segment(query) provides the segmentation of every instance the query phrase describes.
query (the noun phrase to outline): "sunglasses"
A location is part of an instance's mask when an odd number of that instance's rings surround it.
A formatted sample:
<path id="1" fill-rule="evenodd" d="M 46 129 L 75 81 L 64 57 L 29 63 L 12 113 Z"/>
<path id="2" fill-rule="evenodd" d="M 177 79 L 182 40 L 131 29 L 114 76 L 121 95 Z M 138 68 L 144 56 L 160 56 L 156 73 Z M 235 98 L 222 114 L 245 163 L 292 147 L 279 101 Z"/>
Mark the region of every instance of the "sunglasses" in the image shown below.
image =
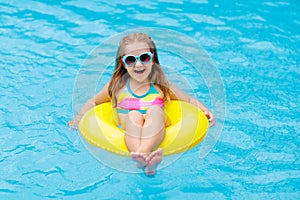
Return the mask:
<path id="1" fill-rule="evenodd" d="M 151 62 L 154 54 L 150 52 L 144 52 L 142 53 L 141 54 L 137 56 L 131 55 L 126 55 L 122 57 L 122 59 L 123 63 L 127 66 L 125 67 L 131 67 L 135 66 L 135 65 L 138 59 L 142 64 L 147 64 Z"/>

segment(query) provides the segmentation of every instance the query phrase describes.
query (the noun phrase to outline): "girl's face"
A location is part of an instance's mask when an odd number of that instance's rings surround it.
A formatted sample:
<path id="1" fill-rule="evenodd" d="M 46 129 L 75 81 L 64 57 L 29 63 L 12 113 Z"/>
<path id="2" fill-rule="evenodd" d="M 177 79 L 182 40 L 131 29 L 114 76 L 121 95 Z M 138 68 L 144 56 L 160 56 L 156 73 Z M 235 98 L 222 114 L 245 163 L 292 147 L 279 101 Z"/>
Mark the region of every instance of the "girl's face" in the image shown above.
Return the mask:
<path id="1" fill-rule="evenodd" d="M 126 66 L 124 63 L 124 66 L 129 74 L 131 78 L 140 83 L 147 82 L 148 80 L 149 74 L 151 73 L 153 61 L 145 63 L 141 63 L 139 59 L 136 59 L 136 61 L 135 65 L 131 66 Z M 150 52 L 150 49 L 147 43 L 143 42 L 135 42 L 133 43 L 125 46 L 125 56 L 128 55 L 138 56 L 145 52 Z"/>

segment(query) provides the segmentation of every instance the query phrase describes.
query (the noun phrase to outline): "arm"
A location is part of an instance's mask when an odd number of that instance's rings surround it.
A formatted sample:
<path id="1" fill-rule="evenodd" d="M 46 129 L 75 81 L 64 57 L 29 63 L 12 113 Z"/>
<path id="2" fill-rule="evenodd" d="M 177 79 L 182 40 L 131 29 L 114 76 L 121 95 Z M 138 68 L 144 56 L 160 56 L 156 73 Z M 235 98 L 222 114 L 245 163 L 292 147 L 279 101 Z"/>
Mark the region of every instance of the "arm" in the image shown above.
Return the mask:
<path id="1" fill-rule="evenodd" d="M 72 129 L 78 124 L 85 113 L 92 108 L 97 105 L 102 103 L 110 101 L 110 98 L 108 94 L 108 84 L 106 84 L 103 88 L 98 94 L 86 101 L 86 102 L 82 108 L 76 116 L 75 118 L 74 118 L 69 122 L 68 123 L 71 129 Z"/>
<path id="2" fill-rule="evenodd" d="M 174 85 L 175 84 L 170 83 L 171 96 L 170 94 L 171 101 L 172 100 L 179 100 L 187 102 L 197 107 L 204 112 L 204 113 L 207 117 L 210 123 L 210 126 L 212 126 L 215 124 L 215 120 L 214 116 L 210 110 L 202 103 L 199 101 L 191 97 L 187 94 L 185 93 Z"/>

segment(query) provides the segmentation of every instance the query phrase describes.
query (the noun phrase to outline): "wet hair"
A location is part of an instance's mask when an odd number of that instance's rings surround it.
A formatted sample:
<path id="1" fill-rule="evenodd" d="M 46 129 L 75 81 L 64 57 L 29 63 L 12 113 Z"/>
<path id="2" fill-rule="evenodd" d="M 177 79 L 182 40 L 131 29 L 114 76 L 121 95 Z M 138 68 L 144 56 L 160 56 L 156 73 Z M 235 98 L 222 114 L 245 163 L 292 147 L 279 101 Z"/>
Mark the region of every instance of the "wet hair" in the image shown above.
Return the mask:
<path id="1" fill-rule="evenodd" d="M 108 93 L 112 101 L 113 106 L 116 106 L 117 99 L 116 96 L 120 90 L 126 83 L 126 81 L 130 76 L 125 68 L 123 63 L 122 58 L 125 54 L 125 50 L 126 46 L 135 42 L 145 42 L 149 47 L 150 52 L 154 53 L 153 60 L 152 70 L 148 77 L 150 82 L 158 86 L 163 93 L 163 97 L 165 101 L 170 101 L 170 94 L 169 83 L 166 78 L 164 74 L 161 66 L 158 59 L 157 49 L 153 41 L 149 35 L 145 33 L 132 33 L 124 37 L 123 37 L 119 44 L 118 50 L 116 56 L 115 64 L 115 68 L 111 79 L 109 83 L 108 89 Z"/>

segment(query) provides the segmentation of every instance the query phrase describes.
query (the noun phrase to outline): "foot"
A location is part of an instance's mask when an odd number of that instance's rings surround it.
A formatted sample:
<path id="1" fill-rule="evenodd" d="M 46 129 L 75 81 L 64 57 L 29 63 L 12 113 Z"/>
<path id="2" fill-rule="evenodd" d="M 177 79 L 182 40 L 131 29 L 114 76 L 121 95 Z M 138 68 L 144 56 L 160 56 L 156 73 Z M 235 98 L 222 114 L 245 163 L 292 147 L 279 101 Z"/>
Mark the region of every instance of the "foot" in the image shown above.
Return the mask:
<path id="1" fill-rule="evenodd" d="M 146 175 L 150 176 L 156 174 L 156 169 L 158 165 L 162 160 L 162 150 L 160 147 L 159 149 L 151 153 L 146 159 L 146 163 L 149 163 L 146 166 L 145 171 Z"/>
<path id="2" fill-rule="evenodd" d="M 144 154 L 135 152 L 131 152 L 131 156 L 132 160 L 136 162 L 136 166 L 139 168 L 143 168 L 147 165 L 146 156 Z"/>

